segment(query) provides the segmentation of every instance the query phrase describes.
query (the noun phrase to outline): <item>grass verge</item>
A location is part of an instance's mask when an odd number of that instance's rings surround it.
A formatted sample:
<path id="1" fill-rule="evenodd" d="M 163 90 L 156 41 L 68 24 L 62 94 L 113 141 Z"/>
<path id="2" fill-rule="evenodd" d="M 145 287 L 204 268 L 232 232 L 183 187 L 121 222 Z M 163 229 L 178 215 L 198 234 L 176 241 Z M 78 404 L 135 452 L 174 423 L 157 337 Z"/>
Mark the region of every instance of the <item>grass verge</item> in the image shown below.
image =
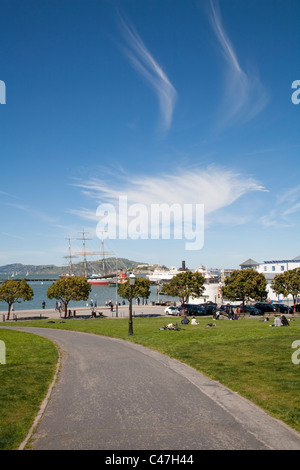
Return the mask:
<path id="1" fill-rule="evenodd" d="M 125 339 L 150 348 L 177 359 L 189 365 L 254 402 L 272 415 L 300 432 L 300 400 L 299 396 L 300 382 L 300 365 L 292 363 L 292 342 L 300 339 L 300 319 L 296 318 L 290 322 L 290 326 L 278 328 L 269 326 L 273 321 L 265 322 L 258 318 L 242 319 L 237 321 L 221 320 L 215 321 L 216 327 L 207 328 L 206 324 L 211 322 L 211 318 L 198 318 L 199 325 L 194 326 L 190 325 L 182 326 L 179 319 L 173 318 L 153 317 L 155 318 L 134 318 L 133 323 L 134 334 L 128 337 L 128 319 L 67 319 L 63 324 L 59 319 L 50 324 L 45 320 L 18 322 L 18 326 L 35 326 L 75 330 Z M 160 327 L 170 322 L 176 322 L 183 328 L 179 331 L 173 330 L 160 330 Z"/>
<path id="2" fill-rule="evenodd" d="M 41 404 L 46 395 L 55 371 L 58 358 L 58 353 L 56 348 L 52 342 L 39 336 L 17 331 L 0 329 L 0 340 L 4 341 L 6 348 L 6 364 L 0 364 L 0 450 L 13 450 L 17 449 L 26 436 L 39 410 Z"/>

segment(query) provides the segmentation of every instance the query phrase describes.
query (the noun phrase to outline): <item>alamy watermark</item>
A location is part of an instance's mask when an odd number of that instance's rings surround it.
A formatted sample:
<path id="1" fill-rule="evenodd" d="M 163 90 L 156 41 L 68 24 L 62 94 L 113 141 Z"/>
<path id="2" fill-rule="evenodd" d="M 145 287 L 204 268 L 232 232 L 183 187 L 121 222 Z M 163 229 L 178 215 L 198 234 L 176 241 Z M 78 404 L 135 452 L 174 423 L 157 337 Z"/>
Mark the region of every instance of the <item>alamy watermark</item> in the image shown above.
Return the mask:
<path id="1" fill-rule="evenodd" d="M 147 205 L 139 203 L 130 204 L 129 206 L 127 196 L 119 196 L 119 200 L 117 206 L 113 204 L 105 203 L 99 205 L 96 212 L 96 216 L 100 219 L 96 228 L 97 235 L 100 239 L 105 233 L 105 238 L 122 240 L 129 238 L 133 240 L 142 239 L 163 239 L 186 240 L 185 247 L 186 250 L 199 250 L 203 248 L 204 242 L 204 204 L 184 204 L 174 203 L 171 205 L 165 203 L 159 204 L 155 203 Z"/>
<path id="2" fill-rule="evenodd" d="M 6 347 L 4 341 L 0 340 L 0 364 L 6 364 Z"/>
<path id="3" fill-rule="evenodd" d="M 6 86 L 4 81 L 0 80 L 0 104 L 6 104 Z"/>
<path id="4" fill-rule="evenodd" d="M 298 365 L 300 362 L 300 358 L 298 357 L 300 354 L 300 340 L 297 340 L 293 342 L 291 347 L 294 349 L 298 347 L 298 348 L 292 355 L 292 363 L 296 365 Z"/>
<path id="5" fill-rule="evenodd" d="M 296 89 L 297 90 L 293 92 L 291 97 L 292 103 L 297 105 L 298 104 L 300 103 L 300 80 L 294 80 L 292 84 L 292 89 Z"/>

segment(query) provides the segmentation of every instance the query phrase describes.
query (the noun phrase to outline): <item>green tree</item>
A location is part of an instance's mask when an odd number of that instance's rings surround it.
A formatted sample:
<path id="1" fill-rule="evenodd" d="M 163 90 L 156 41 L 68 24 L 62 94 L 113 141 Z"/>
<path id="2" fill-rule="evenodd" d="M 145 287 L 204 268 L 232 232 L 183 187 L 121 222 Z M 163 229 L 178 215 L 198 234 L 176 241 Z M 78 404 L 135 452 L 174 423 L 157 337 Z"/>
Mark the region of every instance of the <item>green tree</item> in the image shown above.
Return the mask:
<path id="1" fill-rule="evenodd" d="M 249 269 L 234 270 L 229 277 L 225 280 L 225 284 L 222 288 L 222 293 L 223 297 L 229 300 L 236 301 L 241 301 L 243 305 L 243 313 L 244 311 L 244 306 L 246 301 L 257 300 L 261 300 L 267 297 L 266 289 L 267 285 L 266 279 L 262 273 L 258 273 L 255 269 L 251 268 L 247 268 Z"/>
<path id="2" fill-rule="evenodd" d="M 150 295 L 150 280 L 142 277 L 136 277 L 135 282 L 135 284 L 133 288 L 133 295 L 132 293 L 133 298 L 135 298 L 139 297 L 144 299 L 148 299 Z M 129 300 L 131 295 L 130 285 L 129 284 L 129 280 L 126 281 L 118 286 L 118 293 L 121 297 L 126 299 Z"/>
<path id="3" fill-rule="evenodd" d="M 201 296 L 204 290 L 204 286 L 205 278 L 200 272 L 183 271 L 172 278 L 168 284 L 164 284 L 161 291 L 173 297 L 178 297 L 183 307 L 184 312 L 184 306 L 188 301 L 191 296 L 193 298 Z"/>
<path id="4" fill-rule="evenodd" d="M 296 310 L 296 300 L 300 293 L 300 268 L 296 268 L 277 275 L 275 277 L 273 281 L 271 286 L 274 292 L 275 292 L 279 295 L 281 294 L 285 297 L 292 294 L 294 305 L 294 313 Z"/>
<path id="5" fill-rule="evenodd" d="M 56 299 L 62 302 L 63 306 L 64 304 L 65 318 L 67 315 L 67 311 L 68 305 L 71 300 L 74 301 L 88 300 L 89 294 L 91 290 L 91 284 L 87 281 L 85 277 L 79 276 L 62 277 L 56 281 L 48 288 L 47 295 L 48 299 Z"/>
<path id="6" fill-rule="evenodd" d="M 32 289 L 28 283 L 24 280 L 8 280 L 3 283 L 0 287 L 0 301 L 4 301 L 8 303 L 8 308 L 7 319 L 8 321 L 10 317 L 10 313 L 12 305 L 16 302 L 20 303 L 22 300 L 27 301 L 31 300 L 34 294 Z"/>

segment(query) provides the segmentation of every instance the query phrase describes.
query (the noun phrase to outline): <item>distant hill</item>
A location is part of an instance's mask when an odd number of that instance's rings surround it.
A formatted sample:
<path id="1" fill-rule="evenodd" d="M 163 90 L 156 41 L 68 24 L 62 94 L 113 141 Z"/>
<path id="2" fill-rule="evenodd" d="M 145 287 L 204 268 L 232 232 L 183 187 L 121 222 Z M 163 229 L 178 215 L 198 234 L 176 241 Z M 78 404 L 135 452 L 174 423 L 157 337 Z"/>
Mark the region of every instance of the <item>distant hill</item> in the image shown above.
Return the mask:
<path id="1" fill-rule="evenodd" d="M 16 263 L 3 266 L 0 266 L 0 277 L 14 276 L 19 277 L 35 274 L 64 274 L 69 272 L 69 266 L 41 265 L 24 265 L 20 263 Z M 120 269 L 125 270 L 136 269 L 140 265 L 147 266 L 147 263 L 138 262 L 122 258 L 106 258 L 105 262 L 106 266 L 106 273 L 113 272 Z M 97 262 L 87 262 L 88 270 L 88 274 L 101 274 L 103 270 L 103 266 L 101 261 Z M 84 275 L 84 263 L 80 262 L 72 265 L 72 272 L 76 275 Z"/>
<path id="2" fill-rule="evenodd" d="M 47 274 L 45 273 L 54 274 L 56 273 L 59 274 L 67 268 L 58 267 L 54 265 L 24 265 L 20 263 L 9 264 L 4 266 L 0 266 L 0 275 L 8 275 L 13 276 L 11 275 L 20 276 L 28 274 L 26 273 L 33 274 Z"/>

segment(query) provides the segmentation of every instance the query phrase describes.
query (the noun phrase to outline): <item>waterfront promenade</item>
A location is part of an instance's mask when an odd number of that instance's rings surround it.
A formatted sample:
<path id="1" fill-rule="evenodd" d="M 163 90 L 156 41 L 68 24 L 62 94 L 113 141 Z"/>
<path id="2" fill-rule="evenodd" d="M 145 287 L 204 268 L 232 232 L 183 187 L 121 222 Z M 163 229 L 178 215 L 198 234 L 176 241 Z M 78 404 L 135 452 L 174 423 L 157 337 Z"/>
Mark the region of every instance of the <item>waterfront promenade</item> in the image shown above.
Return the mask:
<path id="1" fill-rule="evenodd" d="M 64 311 L 60 312 L 55 309 L 30 309 L 26 310 L 11 311 L 9 322 L 14 322 L 26 319 L 44 319 L 46 318 L 50 320 L 64 318 Z M 162 316 L 166 316 L 172 319 L 177 317 L 165 314 L 166 306 L 158 305 L 139 305 L 133 304 L 132 309 L 133 317 Z M 111 318 L 128 318 L 129 314 L 129 305 L 118 306 L 117 312 L 115 305 L 112 311 L 109 306 L 101 306 L 96 308 L 96 318 L 104 317 Z M 91 317 L 92 312 L 90 307 L 81 307 L 75 309 L 75 317 L 74 316 L 74 307 L 71 306 L 68 310 L 68 318 L 89 318 Z M 7 311 L 0 311 L 0 322 L 7 321 Z M 299 312 L 294 314 L 286 314 L 286 318 L 298 318 L 300 314 Z M 245 318 L 257 319 L 259 316 L 250 316 L 246 313 Z M 272 318 L 275 316 L 269 313 L 268 317 Z M 226 319 L 225 315 L 220 317 Z M 211 317 L 211 313 L 206 316 Z M 69 311 L 71 312 L 69 317 Z"/>
<path id="2" fill-rule="evenodd" d="M 49 320 L 54 319 L 64 318 L 64 312 L 60 312 L 54 309 L 36 309 L 32 310 L 12 311 L 9 317 L 11 321 L 21 320 L 27 318 L 43 318 L 47 317 Z M 165 315 L 164 311 L 167 306 L 153 305 L 134 305 L 132 307 L 133 316 L 152 316 Z M 129 305 L 118 306 L 118 311 L 117 313 L 115 305 L 112 312 L 109 306 L 101 306 L 96 308 L 96 316 L 98 317 L 101 312 L 105 317 L 114 318 L 126 318 L 129 314 Z M 87 307 L 83 307 L 79 308 L 76 308 L 76 317 L 84 317 L 89 318 L 91 315 L 91 309 Z M 0 322 L 7 318 L 7 311 L 0 311 Z M 71 311 L 71 318 L 73 318 L 74 309 L 72 306 L 67 309 Z"/>

